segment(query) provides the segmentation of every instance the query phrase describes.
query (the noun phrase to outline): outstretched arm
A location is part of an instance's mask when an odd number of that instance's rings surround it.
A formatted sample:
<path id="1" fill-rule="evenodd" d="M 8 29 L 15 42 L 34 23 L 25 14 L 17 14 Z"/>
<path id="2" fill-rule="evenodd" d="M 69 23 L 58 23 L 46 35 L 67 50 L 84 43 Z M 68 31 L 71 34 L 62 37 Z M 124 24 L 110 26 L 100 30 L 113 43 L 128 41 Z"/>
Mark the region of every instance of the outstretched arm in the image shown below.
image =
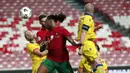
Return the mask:
<path id="1" fill-rule="evenodd" d="M 94 30 L 95 32 L 104 27 L 101 25 L 99 25 L 95 27 Z"/>
<path id="2" fill-rule="evenodd" d="M 71 36 L 68 36 L 66 37 L 69 42 L 74 46 L 82 46 L 82 44 L 81 43 L 77 43 L 73 40 Z"/>

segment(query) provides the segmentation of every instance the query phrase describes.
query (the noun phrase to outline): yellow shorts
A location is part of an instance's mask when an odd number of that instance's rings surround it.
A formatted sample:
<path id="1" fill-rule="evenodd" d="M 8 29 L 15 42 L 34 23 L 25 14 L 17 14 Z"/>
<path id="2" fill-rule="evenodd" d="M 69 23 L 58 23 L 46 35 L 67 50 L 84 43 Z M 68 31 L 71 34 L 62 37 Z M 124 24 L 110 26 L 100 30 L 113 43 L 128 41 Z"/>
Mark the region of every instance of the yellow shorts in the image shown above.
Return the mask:
<path id="1" fill-rule="evenodd" d="M 38 69 L 42 61 L 46 60 L 44 59 L 40 58 L 42 59 L 36 60 L 35 59 L 32 63 L 32 73 L 37 73 L 37 69 Z"/>
<path id="2" fill-rule="evenodd" d="M 97 50 L 94 42 L 89 40 L 88 40 L 84 42 L 84 45 L 82 49 L 83 55 L 87 60 L 91 62 L 95 60 L 96 58 L 100 56 Z"/>
<path id="3" fill-rule="evenodd" d="M 91 73 L 91 69 L 92 71 L 91 67 L 88 62 L 84 57 L 82 57 L 79 64 L 79 67 L 85 69 L 87 73 Z"/>

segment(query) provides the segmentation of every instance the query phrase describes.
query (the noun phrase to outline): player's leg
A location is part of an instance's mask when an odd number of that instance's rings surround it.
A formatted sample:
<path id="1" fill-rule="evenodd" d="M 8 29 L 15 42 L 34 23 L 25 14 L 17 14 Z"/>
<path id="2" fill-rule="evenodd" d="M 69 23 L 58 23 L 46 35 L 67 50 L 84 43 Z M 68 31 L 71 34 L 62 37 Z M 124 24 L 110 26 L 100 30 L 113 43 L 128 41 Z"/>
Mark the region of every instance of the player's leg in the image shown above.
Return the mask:
<path id="1" fill-rule="evenodd" d="M 83 47 L 83 54 L 86 59 L 89 63 L 91 63 L 92 70 L 93 69 L 97 71 L 98 71 L 98 72 L 99 73 L 104 73 L 103 69 L 104 69 L 102 64 L 100 60 L 100 55 L 97 51 L 96 47 L 93 41 L 89 41 L 89 40 L 84 43 L 86 43 Z M 99 72 L 100 69 L 100 71 L 101 71 L 103 72 Z M 98 67 L 99 67 L 99 68 L 98 69 Z"/>
<path id="2" fill-rule="evenodd" d="M 65 62 L 57 63 L 58 62 L 55 63 L 56 69 L 58 72 L 59 73 L 73 73 L 73 70 L 69 62 Z"/>
<path id="3" fill-rule="evenodd" d="M 108 68 L 107 70 L 106 68 L 105 73 L 109 73 Z"/>
<path id="4" fill-rule="evenodd" d="M 82 58 L 81 58 L 78 69 L 78 72 L 76 73 L 82 73 L 83 71 L 83 67 L 84 69 L 82 61 L 84 59 Z"/>
<path id="5" fill-rule="evenodd" d="M 83 72 L 83 68 L 79 67 L 78 68 L 78 72 L 76 73 L 82 73 Z"/>
<path id="6" fill-rule="evenodd" d="M 37 73 L 48 73 L 52 72 L 55 68 L 52 61 L 48 59 L 45 60 L 45 61 L 41 63 L 40 67 L 38 69 Z"/>
<path id="7" fill-rule="evenodd" d="M 48 73 L 49 72 L 47 68 L 47 67 L 42 64 L 41 64 L 38 69 L 37 72 L 38 73 Z"/>
<path id="8" fill-rule="evenodd" d="M 84 66 L 86 59 L 83 57 L 82 57 L 79 63 L 78 72 L 79 73 L 83 73 Z"/>

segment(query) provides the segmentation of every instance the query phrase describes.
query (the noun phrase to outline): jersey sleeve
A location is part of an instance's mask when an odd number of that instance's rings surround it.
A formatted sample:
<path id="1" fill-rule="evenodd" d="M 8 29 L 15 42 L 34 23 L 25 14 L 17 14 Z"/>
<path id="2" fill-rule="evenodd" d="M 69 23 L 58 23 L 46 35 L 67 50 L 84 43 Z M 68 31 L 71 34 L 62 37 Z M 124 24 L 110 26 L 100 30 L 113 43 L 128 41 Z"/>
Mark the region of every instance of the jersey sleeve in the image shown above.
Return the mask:
<path id="1" fill-rule="evenodd" d="M 61 32 L 63 33 L 63 36 L 71 36 L 71 33 L 69 31 L 64 28 L 63 27 Z"/>
<path id="2" fill-rule="evenodd" d="M 91 16 L 87 16 L 83 18 L 83 24 L 82 22 L 83 26 L 82 24 L 82 29 L 88 31 L 88 29 L 89 29 L 91 25 L 90 25 L 92 21 L 92 17 Z"/>
<path id="3" fill-rule="evenodd" d="M 27 44 L 27 49 L 29 52 L 33 52 L 34 50 L 38 48 L 38 47 L 33 44 Z"/>

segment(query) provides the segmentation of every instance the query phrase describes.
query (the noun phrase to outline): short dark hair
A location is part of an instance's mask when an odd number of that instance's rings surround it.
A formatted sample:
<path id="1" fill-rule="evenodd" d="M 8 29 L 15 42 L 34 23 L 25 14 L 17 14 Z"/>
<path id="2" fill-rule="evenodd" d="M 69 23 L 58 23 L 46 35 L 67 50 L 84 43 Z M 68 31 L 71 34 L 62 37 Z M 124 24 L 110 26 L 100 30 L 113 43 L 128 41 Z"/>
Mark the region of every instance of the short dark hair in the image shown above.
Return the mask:
<path id="1" fill-rule="evenodd" d="M 43 18 L 48 17 L 46 15 L 42 14 L 40 15 L 39 15 L 38 19 L 41 20 Z"/>

